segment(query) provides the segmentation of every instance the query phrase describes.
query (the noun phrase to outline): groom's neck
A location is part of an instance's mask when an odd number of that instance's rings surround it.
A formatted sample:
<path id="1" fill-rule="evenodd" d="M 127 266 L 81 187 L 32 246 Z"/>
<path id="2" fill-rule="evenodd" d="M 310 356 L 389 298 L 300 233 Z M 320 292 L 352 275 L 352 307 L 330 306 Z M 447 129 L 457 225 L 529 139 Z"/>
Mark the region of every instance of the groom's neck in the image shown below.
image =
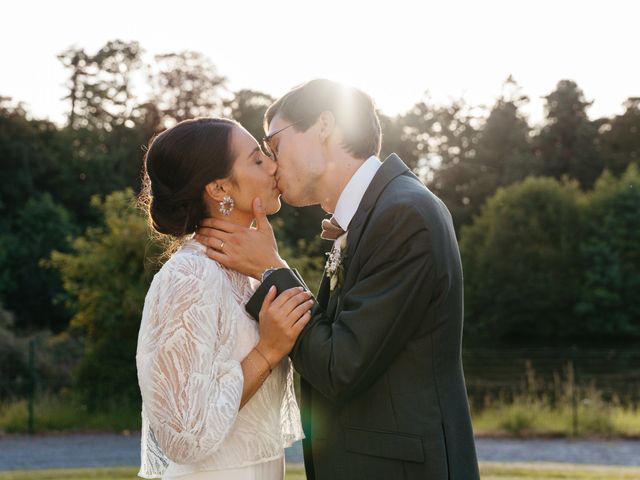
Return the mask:
<path id="1" fill-rule="evenodd" d="M 320 191 L 324 193 L 320 204 L 323 210 L 328 213 L 334 213 L 338 200 L 344 189 L 357 170 L 361 167 L 364 161 L 354 157 L 345 153 L 341 153 L 328 161 L 325 173 L 321 180 Z"/>

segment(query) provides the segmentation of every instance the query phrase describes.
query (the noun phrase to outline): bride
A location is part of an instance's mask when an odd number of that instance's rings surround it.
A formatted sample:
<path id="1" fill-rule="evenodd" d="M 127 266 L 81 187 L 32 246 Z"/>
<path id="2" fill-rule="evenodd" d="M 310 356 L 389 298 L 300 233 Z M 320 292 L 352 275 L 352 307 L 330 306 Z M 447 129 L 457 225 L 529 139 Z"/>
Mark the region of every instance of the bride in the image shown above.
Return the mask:
<path id="1" fill-rule="evenodd" d="M 257 196 L 269 214 L 280 209 L 280 194 L 275 185 L 276 163 L 262 153 L 255 139 L 236 122 L 215 117 L 184 121 L 158 135 L 151 143 L 145 157 L 145 188 L 142 194 L 152 226 L 156 231 L 182 240 L 181 245 L 155 276 L 146 296 L 139 333 L 136 360 L 142 402 L 141 477 L 188 480 L 280 480 L 284 478 L 284 449 L 303 437 L 292 381 L 292 367 L 287 356 L 302 328 L 308 323 L 313 300 L 309 292 L 292 288 L 280 294 L 272 289 L 263 304 L 258 325 L 243 309 L 258 285 L 257 281 L 224 267 L 206 256 L 206 247 L 196 241 L 192 235 L 204 217 L 215 216 L 248 227 L 253 222 L 252 203 Z"/>

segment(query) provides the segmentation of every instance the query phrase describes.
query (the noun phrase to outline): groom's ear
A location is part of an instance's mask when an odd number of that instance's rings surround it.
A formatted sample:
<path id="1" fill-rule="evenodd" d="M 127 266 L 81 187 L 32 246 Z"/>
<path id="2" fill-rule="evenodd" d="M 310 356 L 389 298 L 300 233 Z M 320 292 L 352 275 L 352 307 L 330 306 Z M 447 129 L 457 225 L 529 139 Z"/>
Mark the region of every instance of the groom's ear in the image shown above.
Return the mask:
<path id="1" fill-rule="evenodd" d="M 332 112 L 328 111 L 323 111 L 320 115 L 318 119 L 319 127 L 319 131 L 320 139 L 321 143 L 325 143 L 332 134 L 335 128 L 335 117 Z"/>

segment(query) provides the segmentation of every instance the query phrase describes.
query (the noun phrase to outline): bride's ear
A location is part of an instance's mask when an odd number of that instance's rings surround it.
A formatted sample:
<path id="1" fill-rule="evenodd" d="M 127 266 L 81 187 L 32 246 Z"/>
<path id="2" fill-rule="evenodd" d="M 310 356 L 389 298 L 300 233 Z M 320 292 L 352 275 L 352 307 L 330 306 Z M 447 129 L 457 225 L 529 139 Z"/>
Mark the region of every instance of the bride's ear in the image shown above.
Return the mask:
<path id="1" fill-rule="evenodd" d="M 214 181 L 209 183 L 205 186 L 205 195 L 211 199 L 217 202 L 221 202 L 224 198 L 227 193 L 225 186 L 218 181 Z"/>

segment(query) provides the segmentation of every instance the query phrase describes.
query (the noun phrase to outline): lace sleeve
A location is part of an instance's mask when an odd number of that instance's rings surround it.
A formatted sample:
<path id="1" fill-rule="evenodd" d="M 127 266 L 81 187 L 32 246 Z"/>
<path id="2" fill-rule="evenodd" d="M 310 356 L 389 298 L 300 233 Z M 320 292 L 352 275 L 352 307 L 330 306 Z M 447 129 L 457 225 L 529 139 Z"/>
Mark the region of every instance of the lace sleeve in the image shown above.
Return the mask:
<path id="1" fill-rule="evenodd" d="M 140 389 L 150 428 L 158 445 L 167 458 L 177 463 L 186 464 L 198 463 L 217 450 L 234 423 L 239 409 L 243 386 L 242 370 L 239 362 L 230 358 L 236 335 L 229 295 L 224 295 L 223 272 L 211 260 L 188 256 L 174 263 L 165 271 L 160 271 L 151 288 L 155 290 L 142 316 L 149 315 L 146 326 L 147 337 L 138 352 Z"/>

